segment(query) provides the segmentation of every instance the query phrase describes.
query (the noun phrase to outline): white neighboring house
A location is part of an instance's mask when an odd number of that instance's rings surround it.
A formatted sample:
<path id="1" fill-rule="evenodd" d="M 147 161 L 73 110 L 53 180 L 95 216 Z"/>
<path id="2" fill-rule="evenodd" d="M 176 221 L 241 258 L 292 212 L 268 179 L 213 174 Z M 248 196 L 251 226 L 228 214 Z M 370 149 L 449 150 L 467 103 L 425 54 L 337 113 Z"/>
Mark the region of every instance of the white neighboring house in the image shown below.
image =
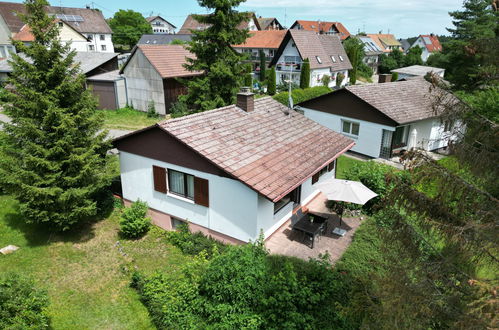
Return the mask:
<path id="1" fill-rule="evenodd" d="M 431 72 L 431 73 L 435 74 L 441 78 L 444 78 L 445 70 L 446 69 L 427 66 L 417 65 L 410 66 L 391 70 L 392 73 L 397 73 L 399 80 L 408 78 L 419 77 L 423 77 L 427 74 Z"/>
<path id="2" fill-rule="evenodd" d="M 308 58 L 310 63 L 310 87 L 323 85 L 322 80 L 325 75 L 330 77 L 329 87 L 346 85 L 348 81 L 348 70 L 353 68 L 340 40 L 337 35 L 318 34 L 313 31 L 298 30 L 292 29 L 288 30 L 280 46 L 270 64 L 270 66 L 276 66 L 276 83 L 280 84 L 284 83 L 291 78 L 294 83 L 299 84 L 302 64 L 304 60 Z M 344 75 L 341 82 L 337 82 L 338 76 Z"/>
<path id="3" fill-rule="evenodd" d="M 146 19 L 150 24 L 152 28 L 153 32 L 153 34 L 174 34 L 175 32 L 176 26 L 175 26 L 160 16 L 151 16 L 146 18 Z"/>
<path id="4" fill-rule="evenodd" d="M 421 57 L 422 57 L 423 62 L 426 62 L 429 56 L 433 53 L 442 51 L 442 47 L 437 36 L 433 34 L 429 34 L 431 35 L 420 35 L 416 40 L 411 46 L 410 48 L 417 46 L 421 47 L 423 50 Z"/>
<path id="5" fill-rule="evenodd" d="M 359 85 L 349 86 L 345 88 L 299 104 L 296 108 L 307 117 L 331 129 L 355 140 L 356 144 L 351 150 L 375 158 L 382 158 L 389 159 L 403 150 L 414 148 L 430 151 L 447 147 L 450 140 L 456 139 L 455 130 L 457 124 L 446 122 L 442 122 L 438 116 L 438 108 L 434 106 L 437 98 L 441 98 L 449 102 L 457 102 L 456 98 L 451 94 L 431 84 L 424 79 L 420 77 L 407 80 L 379 84 Z M 411 135 L 414 141 L 413 145 L 409 145 Z"/>
<path id="6" fill-rule="evenodd" d="M 154 224 L 168 230 L 173 229 L 180 223 L 188 222 L 192 231 L 200 231 L 222 241 L 238 244 L 256 240 L 261 232 L 267 238 L 291 218 L 292 214 L 318 196 L 319 192 L 315 184 L 335 175 L 336 158 L 353 146 L 353 141 L 318 124 L 268 97 L 255 100 L 252 93 L 244 92 L 237 95 L 237 104 L 162 122 L 114 140 L 114 145 L 119 151 L 123 197 L 127 203 L 140 200 L 147 202 Z"/>
<path id="7" fill-rule="evenodd" d="M 47 6 L 46 9 L 47 14 L 63 22 L 85 37 L 88 41 L 86 49 L 81 49 L 80 45 L 73 47 L 79 51 L 92 51 L 99 52 L 114 53 L 114 48 L 111 37 L 112 31 L 106 21 L 102 13 L 98 10 L 87 8 L 73 8 L 65 7 Z M 10 38 L 21 32 L 21 30 L 25 25 L 17 14 L 26 12 L 24 4 L 20 3 L 0 2 L 0 53 L 3 46 L 10 45 Z"/>

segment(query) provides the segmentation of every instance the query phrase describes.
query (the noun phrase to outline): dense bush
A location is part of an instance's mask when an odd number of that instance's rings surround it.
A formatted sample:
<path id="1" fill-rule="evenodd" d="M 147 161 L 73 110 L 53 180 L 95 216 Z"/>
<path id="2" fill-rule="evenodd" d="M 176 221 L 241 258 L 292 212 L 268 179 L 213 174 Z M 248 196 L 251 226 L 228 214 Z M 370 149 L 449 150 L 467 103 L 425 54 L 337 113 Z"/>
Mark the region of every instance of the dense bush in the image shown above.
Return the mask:
<path id="1" fill-rule="evenodd" d="M 155 104 L 153 100 L 152 100 L 148 103 L 147 112 L 147 117 L 152 118 L 156 118 L 158 117 L 158 113 L 156 111 Z"/>
<path id="2" fill-rule="evenodd" d="M 337 275 L 326 261 L 306 261 L 282 256 L 268 255 L 260 241 L 255 244 L 240 246 L 229 246 L 222 254 L 217 254 L 210 260 L 205 259 L 202 254 L 178 273 L 167 272 L 147 277 L 135 275 L 132 285 L 137 288 L 142 300 L 147 307 L 158 329 L 184 328 L 243 329 L 306 329 L 337 328 L 342 327 L 343 321 L 336 309 L 336 301 L 345 301 L 345 293 L 341 288 L 342 283 L 335 281 Z"/>
<path id="3" fill-rule="evenodd" d="M 226 246 L 222 243 L 211 238 L 206 236 L 199 232 L 195 233 L 191 233 L 187 224 L 182 224 L 178 226 L 176 231 L 170 231 L 166 232 L 168 242 L 175 246 L 179 248 L 183 253 L 191 255 L 198 255 L 204 250 L 209 258 L 216 252 L 214 251 L 220 252 L 224 250 Z"/>
<path id="4" fill-rule="evenodd" d="M 187 105 L 184 101 L 180 100 L 176 101 L 178 102 L 173 103 L 170 109 L 170 113 L 172 118 L 176 118 L 191 114 Z"/>
<path id="5" fill-rule="evenodd" d="M 142 236 L 149 231 L 151 222 L 150 218 L 146 217 L 148 209 L 147 203 L 140 201 L 136 202 L 132 203 L 132 205 L 124 210 L 120 220 L 120 229 L 121 233 L 124 237 L 131 238 L 137 238 Z"/>
<path id="6" fill-rule="evenodd" d="M 17 274 L 10 274 L 0 279 L 0 329 L 50 329 L 50 321 L 48 316 L 45 311 L 45 308 L 48 304 L 48 299 L 45 292 L 35 288 L 32 281 Z"/>
<path id="7" fill-rule="evenodd" d="M 323 86 L 318 86 L 305 89 L 296 89 L 292 90 L 292 94 L 293 102 L 295 105 L 308 100 L 318 97 L 331 92 L 330 88 Z M 277 101 L 285 105 L 289 104 L 288 103 L 288 92 L 282 92 L 272 97 Z"/>

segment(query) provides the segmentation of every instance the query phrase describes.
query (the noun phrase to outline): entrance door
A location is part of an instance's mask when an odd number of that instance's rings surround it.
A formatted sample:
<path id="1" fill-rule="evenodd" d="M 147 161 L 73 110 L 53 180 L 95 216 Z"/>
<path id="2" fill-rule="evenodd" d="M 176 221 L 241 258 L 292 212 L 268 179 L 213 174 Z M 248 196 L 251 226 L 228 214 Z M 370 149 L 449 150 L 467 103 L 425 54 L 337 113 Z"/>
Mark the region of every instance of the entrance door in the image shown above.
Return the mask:
<path id="1" fill-rule="evenodd" d="M 388 130 L 387 130 L 382 129 L 382 136 L 380 152 L 380 158 L 389 159 L 391 156 L 391 149 L 393 132 Z"/>

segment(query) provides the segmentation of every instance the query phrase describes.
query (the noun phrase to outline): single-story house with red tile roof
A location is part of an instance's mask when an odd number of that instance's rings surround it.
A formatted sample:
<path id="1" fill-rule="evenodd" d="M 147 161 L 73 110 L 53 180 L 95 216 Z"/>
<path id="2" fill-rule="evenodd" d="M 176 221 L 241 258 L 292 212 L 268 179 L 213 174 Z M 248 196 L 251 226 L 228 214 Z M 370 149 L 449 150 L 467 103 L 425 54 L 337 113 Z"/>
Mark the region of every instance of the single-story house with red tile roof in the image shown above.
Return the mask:
<path id="1" fill-rule="evenodd" d="M 338 35 L 342 41 L 346 39 L 350 36 L 350 33 L 342 23 L 338 22 L 314 21 L 298 20 L 294 22 L 290 29 L 296 29 L 300 30 L 313 31 L 320 34 Z"/>
<path id="2" fill-rule="evenodd" d="M 138 110 L 147 111 L 150 104 L 153 101 L 156 112 L 160 114 L 167 114 L 172 104 L 178 100 L 178 96 L 186 93 L 186 87 L 176 78 L 186 78 L 195 76 L 201 74 L 200 72 L 191 72 L 185 69 L 183 65 L 186 63 L 186 58 L 194 58 L 194 55 L 187 50 L 184 45 L 152 45 L 140 44 L 133 49 L 130 56 L 120 72 L 125 77 L 127 93 L 128 104 Z"/>
<path id="3" fill-rule="evenodd" d="M 286 33 L 281 44 L 275 54 L 269 66 L 276 66 L 276 80 L 277 84 L 285 83 L 290 77 L 294 83 L 299 84 L 301 72 L 301 66 L 304 60 L 308 58 L 310 63 L 310 87 L 323 85 L 322 80 L 324 76 L 329 76 L 330 80 L 329 87 L 336 86 L 338 77 L 344 76 L 337 84 L 342 86 L 346 84 L 348 80 L 348 71 L 352 69 L 352 66 L 341 42 L 337 35 L 318 34 L 313 31 L 290 29 Z"/>
<path id="4" fill-rule="evenodd" d="M 286 107 L 269 97 L 254 99 L 253 93 L 243 92 L 237 95 L 237 104 L 162 122 L 114 140 L 113 144 L 119 151 L 123 198 L 128 202 L 143 200 L 149 205 L 154 223 L 167 230 L 175 228 L 178 223 L 189 222 L 191 230 L 201 231 L 223 241 L 234 243 L 243 243 L 256 240 L 262 232 L 266 239 L 291 218 L 294 211 L 307 204 L 319 194 L 316 183 L 335 176 L 336 159 L 354 145 L 354 141 L 325 127 Z"/>
<path id="5" fill-rule="evenodd" d="M 457 98 L 452 94 L 432 84 L 420 76 L 403 81 L 362 85 L 354 85 L 298 104 L 296 109 L 301 112 L 307 117 L 337 132 L 354 139 L 356 143 L 352 151 L 375 158 L 390 158 L 404 149 L 415 148 L 430 151 L 447 147 L 450 140 L 455 139 L 457 123 L 442 122 L 439 117 L 443 109 L 436 101 L 441 100 L 448 102 L 457 102 Z"/>
<path id="6" fill-rule="evenodd" d="M 423 52 L 421 56 L 424 63 L 432 53 L 438 52 L 442 51 L 442 47 L 437 36 L 433 34 L 429 34 L 431 35 L 420 35 L 416 40 L 411 46 L 411 48 L 417 46 L 421 47 L 423 50 Z"/>

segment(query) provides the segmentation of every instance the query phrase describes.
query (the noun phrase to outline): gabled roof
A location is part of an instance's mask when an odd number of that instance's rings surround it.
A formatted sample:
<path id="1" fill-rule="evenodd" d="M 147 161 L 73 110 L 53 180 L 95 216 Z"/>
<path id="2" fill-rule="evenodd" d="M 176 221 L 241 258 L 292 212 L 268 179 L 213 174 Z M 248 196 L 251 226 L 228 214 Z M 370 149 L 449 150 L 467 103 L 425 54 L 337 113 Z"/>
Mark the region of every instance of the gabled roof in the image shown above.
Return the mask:
<path id="1" fill-rule="evenodd" d="M 430 118 L 436 117 L 441 113 L 443 109 L 437 107 L 435 103 L 436 99 L 442 97 L 446 98 L 450 101 L 457 101 L 454 95 L 439 88 L 430 83 L 423 78 L 421 77 L 402 81 L 374 84 L 347 86 L 345 89 L 369 104 L 399 124 L 404 124 Z"/>
<path id="2" fill-rule="evenodd" d="M 367 36 L 358 35 L 357 37 L 361 40 L 364 45 L 364 50 L 367 56 L 368 55 L 372 55 L 379 54 L 383 53 L 382 49 L 377 45 L 371 37 Z"/>
<path id="3" fill-rule="evenodd" d="M 191 72 L 184 68 L 184 64 L 186 64 L 186 58 L 195 58 L 195 55 L 191 53 L 182 45 L 139 45 L 135 47 L 127 61 L 119 73 L 123 73 L 135 55 L 140 50 L 147 59 L 160 75 L 163 78 L 171 78 L 192 76 L 202 74 L 201 72 Z"/>
<path id="4" fill-rule="evenodd" d="M 419 38 L 421 38 L 424 44 L 428 51 L 429 52 L 433 52 L 442 51 L 442 47 L 437 36 L 432 34 L 428 35 L 420 35 Z"/>
<path id="5" fill-rule="evenodd" d="M 309 59 L 311 69 L 324 68 L 331 68 L 332 71 L 349 70 L 353 68 L 338 36 L 332 35 L 318 34 L 312 31 L 290 29 L 287 32 L 280 46 L 270 64 L 270 66 L 276 65 L 287 44 L 291 39 L 295 44 L 296 48 L 301 56 L 302 60 Z M 335 58 L 336 62 L 332 61 L 332 56 Z M 322 63 L 317 60 L 318 56 Z M 340 59 L 340 55 L 343 60 Z"/>
<path id="6" fill-rule="evenodd" d="M 340 36 L 341 40 L 344 40 L 350 36 L 349 31 L 344 27 L 342 23 L 338 22 L 331 22 L 315 21 L 297 20 L 291 27 L 291 29 L 298 28 L 299 25 L 301 29 L 309 31 L 314 31 L 317 33 L 325 33 L 329 31 L 333 28 Z"/>
<path id="7" fill-rule="evenodd" d="M 279 48 L 286 33 L 286 30 L 264 30 L 260 31 L 249 31 L 249 37 L 244 44 L 236 45 L 232 47 L 239 48 L 264 48 L 275 49 Z"/>
<path id="8" fill-rule="evenodd" d="M 266 30 L 272 27 L 270 26 L 275 23 L 280 31 L 281 29 L 282 31 L 283 27 L 278 20 L 274 17 L 269 18 L 265 18 L 259 17 L 257 19 L 261 30 Z"/>
<path id="9" fill-rule="evenodd" d="M 402 49 L 403 47 L 404 52 L 406 52 L 411 46 L 411 45 L 408 40 L 409 39 L 398 39 L 398 40 L 401 44 Z"/>
<path id="10" fill-rule="evenodd" d="M 137 44 L 153 44 L 151 45 L 159 44 L 157 45 L 166 44 L 170 44 L 175 40 L 180 40 L 185 42 L 189 42 L 192 38 L 192 34 L 143 34 Z"/>
<path id="11" fill-rule="evenodd" d="M 103 15 L 99 10 L 82 8 L 57 7 L 51 6 L 47 6 L 46 9 L 47 13 L 61 19 L 70 25 L 76 30 L 81 33 L 96 33 L 109 34 L 113 32 L 107 23 Z M 0 13 L 11 33 L 19 33 L 24 24 L 16 12 L 26 13 L 24 4 L 18 3 L 0 2 Z"/>
<path id="12" fill-rule="evenodd" d="M 234 105 L 224 107 L 171 120 L 166 120 L 151 127 L 158 127 L 177 139 L 227 173 L 233 178 L 242 182 L 275 203 L 354 145 L 352 140 L 327 128 L 284 106 L 270 97 L 256 99 L 253 112 L 247 112 Z M 141 135 L 142 130 L 114 140 L 119 144 L 119 140 L 134 138 L 134 135 Z"/>
<path id="13" fill-rule="evenodd" d="M 178 33 L 181 34 L 192 34 L 191 30 L 203 30 L 207 29 L 210 25 L 198 21 L 194 18 L 192 14 L 187 16 L 183 24 Z M 253 12 L 247 12 L 248 16 L 248 20 L 242 22 L 238 27 L 240 29 L 247 29 L 250 20 L 253 20 L 258 30 L 261 30 L 259 24 L 258 20 Z M 208 16 L 206 15 L 197 15 L 200 16 Z"/>
<path id="14" fill-rule="evenodd" d="M 101 66 L 119 56 L 118 52 L 117 53 L 91 52 L 76 52 L 74 59 L 74 63 L 80 63 L 80 69 L 83 74 L 86 74 Z M 0 59 L 0 72 L 8 73 L 12 72 L 12 68 L 9 62 L 11 59 Z M 31 60 L 23 54 L 21 53 L 17 55 L 19 55 L 20 56 L 31 63 Z"/>
<path id="15" fill-rule="evenodd" d="M 28 25 L 24 25 L 19 32 L 15 34 L 11 39 L 26 42 L 31 42 L 35 40 L 35 38 L 30 27 Z M 88 40 L 87 37 L 82 34 L 70 25 L 67 23 L 61 20 L 57 20 L 55 21 L 60 22 L 76 33 L 83 39 Z"/>
<path id="16" fill-rule="evenodd" d="M 393 34 L 367 34 L 367 36 L 371 38 L 378 46 L 383 52 L 390 52 L 392 51 L 386 47 L 390 46 L 397 46 L 402 47 L 401 43 L 397 40 Z"/>
<path id="17" fill-rule="evenodd" d="M 390 71 L 392 72 L 396 72 L 400 74 L 403 74 L 415 76 L 425 76 L 427 73 L 432 72 L 438 74 L 444 71 L 446 69 L 427 66 L 417 65 L 413 65 L 411 66 L 405 67 L 392 70 Z"/>
<path id="18" fill-rule="evenodd" d="M 174 28 L 175 28 L 177 27 L 165 19 L 160 16 L 156 15 L 157 16 L 151 16 L 146 18 L 146 20 L 150 23 L 155 20 L 158 19 L 160 19 L 172 26 Z"/>

